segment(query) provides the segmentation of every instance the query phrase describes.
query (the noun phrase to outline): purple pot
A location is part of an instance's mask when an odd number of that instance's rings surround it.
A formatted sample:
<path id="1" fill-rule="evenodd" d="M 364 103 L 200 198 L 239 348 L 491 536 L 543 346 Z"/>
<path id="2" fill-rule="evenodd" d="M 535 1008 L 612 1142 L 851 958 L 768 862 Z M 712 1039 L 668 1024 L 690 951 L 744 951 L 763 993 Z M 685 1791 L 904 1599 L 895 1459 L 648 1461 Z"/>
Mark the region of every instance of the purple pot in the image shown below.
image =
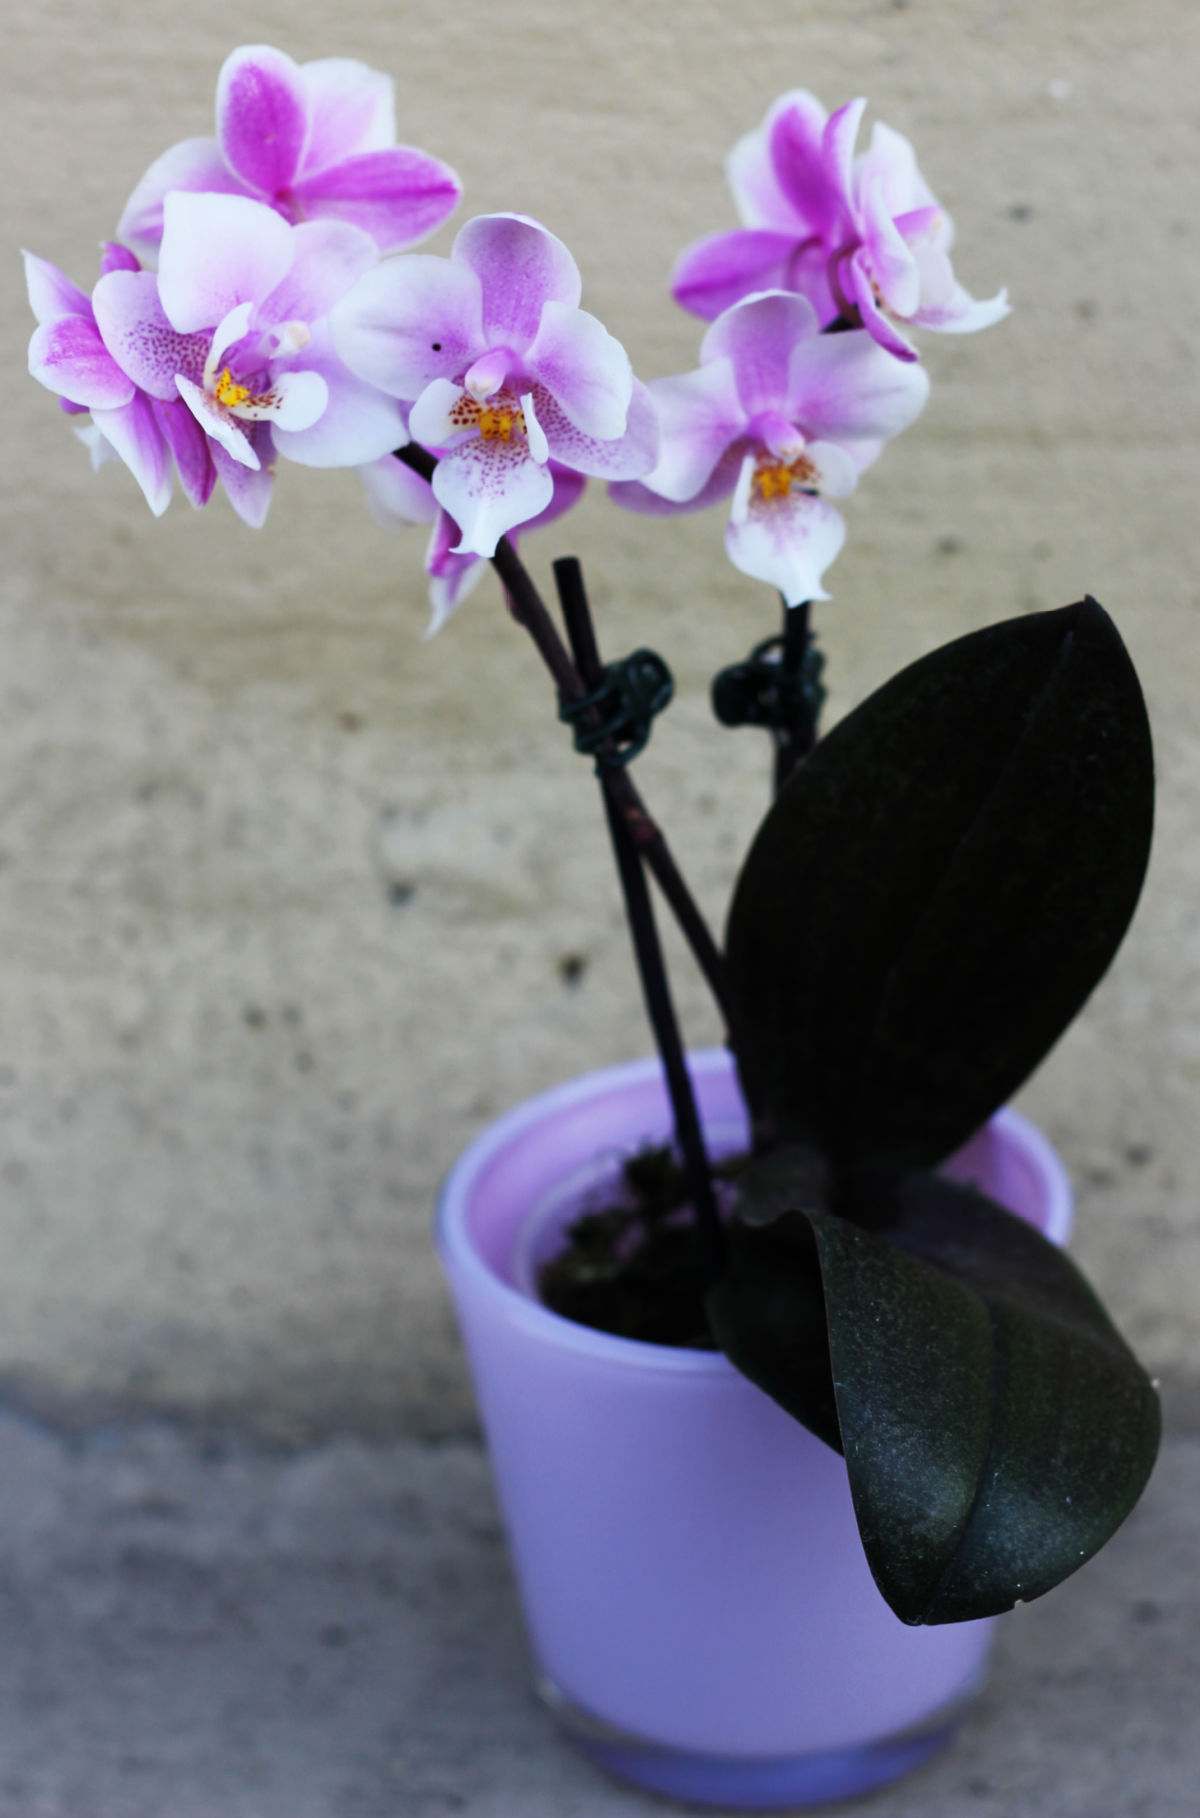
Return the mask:
<path id="1" fill-rule="evenodd" d="M 595 1072 L 523 1103 L 490 1127 L 456 1162 L 441 1193 L 437 1233 L 472 1367 L 544 1699 L 571 1740 L 599 1765 L 646 1788 L 689 1801 L 754 1808 L 791 1807 L 868 1792 L 923 1762 L 946 1741 L 982 1682 L 994 1622 L 907 1628 L 880 1598 L 861 1551 L 843 1462 L 736 1372 L 724 1356 L 624 1340 L 565 1321 L 535 1299 L 534 1274 L 571 1218 L 617 1182 L 623 1159 L 642 1145 L 667 1139 L 672 1120 L 657 1060 Z M 1070 1186 L 1054 1150 L 1026 1120 L 1003 1111 L 948 1166 L 1061 1243 L 1071 1223 Z M 690 1066 L 709 1146 L 719 1156 L 746 1144 L 746 1118 L 728 1054 L 716 1049 L 691 1056 Z"/>

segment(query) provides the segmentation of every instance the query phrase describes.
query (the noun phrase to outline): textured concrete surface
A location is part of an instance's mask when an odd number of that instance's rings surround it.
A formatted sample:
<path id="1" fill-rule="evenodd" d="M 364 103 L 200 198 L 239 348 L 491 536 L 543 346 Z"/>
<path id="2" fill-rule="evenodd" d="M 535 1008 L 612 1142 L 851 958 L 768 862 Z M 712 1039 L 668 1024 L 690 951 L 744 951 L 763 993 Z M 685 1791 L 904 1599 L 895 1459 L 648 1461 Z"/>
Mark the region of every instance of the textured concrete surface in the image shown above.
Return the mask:
<path id="1" fill-rule="evenodd" d="M 0 1818 L 648 1818 L 665 1807 L 604 1779 L 560 1742 L 530 1694 L 525 1649 L 483 1457 L 471 1443 L 396 1441 L 376 1448 L 346 1437 L 294 1455 L 271 1454 L 213 1434 L 203 1441 L 159 1425 L 110 1429 L 76 1441 L 7 1413 L 0 1416 L 0 1621 Z M 993 1678 L 950 1753 L 861 1809 L 888 1818 L 1193 1818 L 1200 1761 L 1194 1702 L 1200 1659 L 1193 1511 L 1200 1496 L 1200 1443 L 1182 1438 L 1170 1444 L 1143 1505 L 1108 1550 L 1061 1590 L 1004 1620 Z"/>
<path id="2" fill-rule="evenodd" d="M 420 536 L 389 538 L 368 522 L 354 476 L 285 471 L 268 528 L 245 532 L 221 503 L 154 523 L 123 471 L 92 475 L 51 399 L 23 375 L 28 317 L 12 260 L 0 296 L 7 359 L 0 623 L 0 1374 L 41 1405 L 176 1409 L 232 1417 L 269 1436 L 469 1432 L 469 1401 L 426 1231 L 436 1179 L 480 1121 L 530 1090 L 647 1047 L 587 769 L 569 757 L 539 670 L 488 584 L 433 646 L 421 643 Z M 1059 1141 L 1081 1184 L 1080 1254 L 1149 1362 L 1171 1382 L 1194 1381 L 1200 976 L 1195 594 L 1197 10 L 1186 0 L 1041 6 L 1030 0 L 867 0 L 812 6 L 557 4 L 341 7 L 130 4 L 54 0 L 13 14 L 5 29 L 2 233 L 89 279 L 94 248 L 152 154 L 180 135 L 206 130 L 216 69 L 232 43 L 260 37 L 305 56 L 347 51 L 395 72 L 404 134 L 455 161 L 467 182 L 466 212 L 518 206 L 565 234 L 583 264 L 586 301 L 624 338 L 645 377 L 692 364 L 697 330 L 665 297 L 665 278 L 679 245 L 732 219 L 720 157 L 781 87 L 807 83 L 831 104 L 859 90 L 918 143 L 925 169 L 959 219 L 961 275 L 980 294 L 1008 282 L 1015 315 L 985 337 L 924 340 L 935 389 L 930 410 L 861 489 L 821 623 L 837 714 L 912 655 L 986 620 L 1096 592 L 1118 616 L 1144 674 L 1158 728 L 1163 808 L 1151 885 L 1126 955 L 1024 1101 Z M 753 734 L 715 735 L 704 698 L 710 673 L 774 628 L 771 598 L 726 567 L 713 513 L 669 526 L 613 514 L 599 495 L 529 555 L 583 554 L 610 650 L 653 640 L 676 666 L 680 693 L 641 769 L 714 921 L 763 800 L 765 756 Z M 686 966 L 677 990 L 694 1041 L 718 1032 Z"/>

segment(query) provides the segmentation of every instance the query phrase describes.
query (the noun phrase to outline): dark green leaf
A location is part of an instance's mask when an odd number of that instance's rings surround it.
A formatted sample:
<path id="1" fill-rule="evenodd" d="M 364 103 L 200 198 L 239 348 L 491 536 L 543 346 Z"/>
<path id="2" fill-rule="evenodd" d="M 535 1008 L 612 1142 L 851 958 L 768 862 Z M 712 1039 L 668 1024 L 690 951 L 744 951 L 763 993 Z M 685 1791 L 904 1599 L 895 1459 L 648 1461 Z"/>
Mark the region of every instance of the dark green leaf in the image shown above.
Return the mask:
<path id="1" fill-rule="evenodd" d="M 791 1215 L 732 1249 L 730 1279 L 709 1295 L 714 1334 L 738 1368 L 823 1439 L 830 1441 L 827 1397 L 831 1389 L 864 1550 L 881 1592 L 898 1616 L 910 1623 L 942 1623 L 991 1615 L 1043 1594 L 1072 1573 L 1104 1544 L 1132 1508 L 1152 1467 L 1159 1436 L 1158 1397 L 1082 1276 L 1066 1256 L 1026 1224 L 968 1187 L 925 1174 L 877 1179 L 867 1186 L 878 1231 L 831 1214 Z M 815 1360 L 813 1259 L 793 1227 L 804 1224 L 812 1231 L 828 1345 L 826 1370 Z"/>
<path id="2" fill-rule="evenodd" d="M 1148 854 L 1154 789 L 1149 734 L 1140 689 L 1121 640 L 1104 611 L 1090 599 L 1060 611 L 1027 616 L 964 637 L 910 666 L 848 716 L 797 769 L 764 821 L 741 874 L 731 910 L 727 942 L 739 1057 L 750 1098 L 785 1134 L 815 1140 L 842 1162 L 863 1155 L 906 1165 L 929 1165 L 953 1151 L 1019 1086 L 1072 1019 L 1109 964 L 1136 904 Z"/>

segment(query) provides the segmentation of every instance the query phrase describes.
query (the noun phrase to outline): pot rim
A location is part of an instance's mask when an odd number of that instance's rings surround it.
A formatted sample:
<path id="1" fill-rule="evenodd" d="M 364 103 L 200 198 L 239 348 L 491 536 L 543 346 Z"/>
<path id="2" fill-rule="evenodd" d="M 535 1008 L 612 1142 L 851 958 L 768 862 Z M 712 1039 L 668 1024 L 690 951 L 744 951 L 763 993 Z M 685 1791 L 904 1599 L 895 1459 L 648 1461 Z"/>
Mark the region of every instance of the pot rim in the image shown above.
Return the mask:
<path id="1" fill-rule="evenodd" d="M 478 1252 L 468 1233 L 467 1215 L 478 1180 L 495 1157 L 528 1130 L 609 1091 L 661 1077 L 661 1063 L 655 1055 L 600 1068 L 568 1080 L 519 1102 L 483 1129 L 460 1154 L 443 1180 L 437 1199 L 434 1226 L 435 1242 L 446 1266 L 474 1283 L 477 1290 L 493 1297 L 509 1318 L 548 1344 L 588 1354 L 617 1366 L 716 1378 L 738 1375 L 723 1353 L 691 1350 L 626 1338 L 572 1322 L 497 1275 Z M 994 1114 L 987 1124 L 1015 1149 L 1043 1183 L 1048 1207 L 1043 1233 L 1053 1242 L 1064 1243 L 1071 1224 L 1072 1194 L 1069 1178 L 1059 1155 L 1043 1132 L 1023 1115 L 1007 1107 Z M 734 1059 L 726 1047 L 691 1050 L 686 1058 L 693 1080 L 729 1073 Z"/>

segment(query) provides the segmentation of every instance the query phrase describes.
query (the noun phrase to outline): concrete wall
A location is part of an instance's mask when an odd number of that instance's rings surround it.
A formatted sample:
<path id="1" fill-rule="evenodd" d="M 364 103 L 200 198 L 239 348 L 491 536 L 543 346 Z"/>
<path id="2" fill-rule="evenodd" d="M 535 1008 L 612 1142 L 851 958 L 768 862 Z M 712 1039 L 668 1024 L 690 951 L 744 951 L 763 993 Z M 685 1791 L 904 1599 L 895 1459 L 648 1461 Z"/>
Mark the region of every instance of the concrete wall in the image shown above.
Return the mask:
<path id="1" fill-rule="evenodd" d="M 526 1092 L 648 1046 L 588 775 L 568 753 L 541 674 L 489 582 L 433 645 L 422 643 L 421 535 L 389 537 L 368 522 L 354 476 L 283 471 L 267 529 L 247 532 L 221 503 L 154 523 L 122 469 L 93 476 L 51 398 L 23 376 L 27 313 L 13 256 L 1 295 L 7 356 L 0 721 L 0 1367 L 11 1390 L 70 1409 L 99 1399 L 239 1417 L 276 1436 L 330 1429 L 456 1431 L 471 1417 L 427 1232 L 437 1178 L 480 1122 Z M 1127 953 L 1023 1099 L 1066 1151 L 1081 1188 L 1080 1255 L 1147 1359 L 1184 1387 L 1193 1371 L 1200 981 L 1196 588 L 1196 10 L 1184 0 L 1046 6 L 1025 0 L 872 0 L 820 5 L 459 4 L 400 8 L 346 0 L 335 27 L 314 4 L 86 6 L 57 0 L 16 13 L 5 30 L 4 243 L 29 245 L 90 283 L 96 246 L 149 159 L 176 137 L 207 130 L 216 69 L 234 43 L 262 38 L 300 57 L 353 53 L 396 74 L 403 136 L 455 162 L 468 186 L 464 214 L 505 207 L 533 213 L 569 240 L 585 273 L 585 300 L 625 342 L 646 378 L 693 364 L 696 333 L 663 288 L 676 249 L 731 220 L 722 154 L 783 87 L 809 85 L 832 105 L 858 91 L 917 142 L 926 172 L 960 222 L 960 274 L 979 295 L 1007 282 L 1015 314 L 985 337 L 924 341 L 935 392 L 927 414 L 861 488 L 821 622 L 837 715 L 905 660 L 972 626 L 1095 592 L 1116 615 L 1145 678 L 1157 727 L 1163 799 L 1153 875 Z M 675 665 L 680 696 L 639 770 L 715 920 L 763 797 L 765 754 L 753 734 L 715 735 L 704 696 L 710 673 L 773 629 L 771 597 L 725 565 L 715 513 L 666 526 L 617 514 L 597 495 L 529 554 L 581 553 L 611 650 L 651 640 Z M 693 1040 L 716 1036 L 702 990 L 681 965 L 677 992 Z"/>

